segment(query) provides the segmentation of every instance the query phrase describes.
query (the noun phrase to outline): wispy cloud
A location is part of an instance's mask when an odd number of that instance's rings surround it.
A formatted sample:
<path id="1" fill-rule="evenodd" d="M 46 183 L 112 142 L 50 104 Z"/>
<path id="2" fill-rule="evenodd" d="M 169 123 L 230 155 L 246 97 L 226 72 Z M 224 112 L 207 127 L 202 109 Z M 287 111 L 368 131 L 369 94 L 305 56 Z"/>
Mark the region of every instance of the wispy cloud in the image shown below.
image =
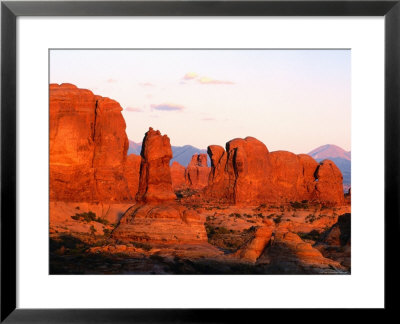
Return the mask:
<path id="1" fill-rule="evenodd" d="M 187 84 L 192 81 L 196 81 L 201 84 L 206 85 L 231 85 L 235 84 L 235 83 L 231 81 L 214 79 L 206 76 L 201 76 L 194 72 L 189 72 L 184 75 L 184 76 L 180 82 L 180 84 Z"/>
<path id="2" fill-rule="evenodd" d="M 161 111 L 181 111 L 185 109 L 185 107 L 181 105 L 168 103 L 164 103 L 160 104 L 152 104 L 151 107 L 153 109 Z"/>
<path id="3" fill-rule="evenodd" d="M 110 83 L 115 83 L 118 81 L 116 79 L 110 78 L 105 82 Z"/>
<path id="4" fill-rule="evenodd" d="M 231 85 L 235 84 L 234 82 L 223 80 L 218 80 L 207 77 L 202 77 L 197 79 L 197 81 L 201 84 L 219 85 Z"/>
<path id="5" fill-rule="evenodd" d="M 198 74 L 194 72 L 189 72 L 185 74 L 183 78 L 185 80 L 192 80 L 198 77 Z"/>
<path id="6" fill-rule="evenodd" d="M 215 118 L 207 117 L 205 118 L 200 119 L 203 121 L 215 121 Z"/>
<path id="7" fill-rule="evenodd" d="M 124 109 L 125 111 L 130 112 L 142 112 L 144 111 L 140 108 L 132 107 L 128 107 Z"/>
<path id="8" fill-rule="evenodd" d="M 142 82 L 144 83 L 139 83 L 140 86 L 147 87 L 151 87 L 156 86 L 152 83 L 148 82 Z"/>

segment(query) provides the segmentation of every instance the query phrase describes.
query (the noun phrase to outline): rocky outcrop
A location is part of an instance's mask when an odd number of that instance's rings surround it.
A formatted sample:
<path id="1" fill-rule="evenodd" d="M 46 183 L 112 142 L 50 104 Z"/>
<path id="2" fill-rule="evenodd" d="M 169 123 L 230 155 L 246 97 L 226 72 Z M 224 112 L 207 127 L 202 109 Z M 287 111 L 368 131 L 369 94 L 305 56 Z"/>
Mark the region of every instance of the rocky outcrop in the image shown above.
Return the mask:
<path id="1" fill-rule="evenodd" d="M 337 166 L 330 160 L 323 160 L 319 165 L 315 173 L 315 177 L 317 181 L 315 188 L 315 196 L 316 200 L 320 201 L 324 201 L 332 203 L 344 203 L 343 184 L 343 178 L 341 172 Z"/>
<path id="2" fill-rule="evenodd" d="M 121 113 L 122 108 L 116 101 L 94 95 L 91 91 L 78 88 L 71 84 L 50 84 L 50 93 L 50 201 L 121 202 L 132 200 L 124 174 L 128 145 L 128 141 L 125 131 L 126 125 Z"/>
<path id="3" fill-rule="evenodd" d="M 186 169 L 185 176 L 188 187 L 195 189 L 201 189 L 207 186 L 210 169 L 207 165 L 207 154 L 194 154 L 189 164 Z"/>
<path id="4" fill-rule="evenodd" d="M 227 203 L 253 205 L 265 203 L 286 203 L 304 200 L 334 205 L 344 203 L 344 198 L 342 188 L 342 176 L 339 169 L 330 160 L 324 160 L 319 164 L 311 157 L 303 154 L 297 155 L 285 151 L 269 152 L 267 148 L 263 143 L 252 137 L 247 137 L 243 139 L 234 139 L 226 144 L 226 152 L 222 147 L 213 145 L 208 147 L 208 151 L 211 161 L 211 169 L 208 186 L 205 193 L 208 198 Z"/>
<path id="5" fill-rule="evenodd" d="M 127 158 L 125 168 L 125 174 L 124 174 L 127 181 L 130 194 L 132 197 L 136 197 L 137 191 L 138 193 L 139 182 L 140 170 L 141 160 L 141 156 L 133 154 L 129 154 Z"/>
<path id="6" fill-rule="evenodd" d="M 270 241 L 274 229 L 274 225 L 272 221 L 267 221 L 265 225 L 257 228 L 251 241 L 244 247 L 238 250 L 235 254 L 239 258 L 253 263 L 257 261 L 257 260 L 263 252 L 267 245 Z"/>
<path id="7" fill-rule="evenodd" d="M 337 223 L 323 233 L 315 245 L 315 249 L 316 248 L 327 258 L 333 259 L 338 262 L 343 266 L 350 270 L 351 266 L 351 215 L 349 212 L 338 217 Z"/>
<path id="8" fill-rule="evenodd" d="M 169 164 L 172 157 L 172 152 L 169 138 L 166 135 L 162 136 L 160 132 L 149 128 L 149 131 L 145 135 L 143 142 L 141 153 L 142 159 L 141 161 L 139 187 L 138 192 L 135 199 L 140 202 L 158 202 L 175 200 L 176 196 L 173 192 L 171 174 Z"/>
<path id="9" fill-rule="evenodd" d="M 188 209 L 175 201 L 176 197 L 172 190 L 171 175 L 169 164 L 172 154 L 169 138 L 150 128 L 144 137 L 141 155 L 142 157 L 140 171 L 140 175 L 139 190 L 136 199 L 138 203 L 130 208 L 122 217 L 119 224 L 113 232 L 112 236 L 116 239 L 127 242 L 131 241 L 148 242 L 163 244 L 185 244 L 202 243 L 207 244 L 207 236 L 204 224 L 203 216 L 199 215 L 196 211 Z"/>
<path id="10" fill-rule="evenodd" d="M 204 225 L 204 221 L 200 215 L 195 211 L 187 209 L 183 206 L 172 202 L 161 204 L 141 204 L 131 207 L 124 215 L 121 219 L 120 223 L 113 233 L 113 237 L 121 241 L 128 242 L 132 241 L 141 242 L 148 242 L 158 244 L 190 244 L 207 242 L 207 236 Z"/>
<path id="11" fill-rule="evenodd" d="M 349 212 L 338 217 L 337 223 L 335 224 L 322 235 L 319 242 L 327 244 L 331 246 L 344 246 L 350 242 L 351 236 L 351 215 Z"/>
<path id="12" fill-rule="evenodd" d="M 172 183 L 173 190 L 178 190 L 183 189 L 187 187 L 185 175 L 185 171 L 186 171 L 185 167 L 178 163 L 179 162 L 174 161 L 170 167 L 170 168 Z"/>
<path id="13" fill-rule="evenodd" d="M 334 273 L 341 272 L 345 273 L 346 269 L 339 262 L 326 258 L 319 250 L 315 248 L 309 243 L 302 240 L 297 234 L 292 232 L 289 224 L 282 224 L 275 229 L 269 245 L 257 261 L 258 264 L 268 264 L 270 270 L 276 273 L 284 274 L 289 273 Z"/>

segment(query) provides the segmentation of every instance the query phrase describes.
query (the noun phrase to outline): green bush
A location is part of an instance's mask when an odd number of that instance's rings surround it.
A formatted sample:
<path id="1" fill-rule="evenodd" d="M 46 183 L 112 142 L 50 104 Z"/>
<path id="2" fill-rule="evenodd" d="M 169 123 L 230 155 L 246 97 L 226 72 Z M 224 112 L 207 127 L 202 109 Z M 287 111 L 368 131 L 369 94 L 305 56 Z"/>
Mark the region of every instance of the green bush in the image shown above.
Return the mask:
<path id="1" fill-rule="evenodd" d="M 87 223 L 94 221 L 102 224 L 107 225 L 109 224 L 108 220 L 107 220 L 103 218 L 97 218 L 95 213 L 91 211 L 87 212 L 79 213 L 74 214 L 76 215 L 71 216 L 72 219 L 80 221 L 83 221 Z"/>
<path id="2" fill-rule="evenodd" d="M 153 247 L 149 244 L 138 242 L 132 242 L 132 245 L 135 247 L 140 248 L 146 251 L 150 251 L 152 248 Z"/>

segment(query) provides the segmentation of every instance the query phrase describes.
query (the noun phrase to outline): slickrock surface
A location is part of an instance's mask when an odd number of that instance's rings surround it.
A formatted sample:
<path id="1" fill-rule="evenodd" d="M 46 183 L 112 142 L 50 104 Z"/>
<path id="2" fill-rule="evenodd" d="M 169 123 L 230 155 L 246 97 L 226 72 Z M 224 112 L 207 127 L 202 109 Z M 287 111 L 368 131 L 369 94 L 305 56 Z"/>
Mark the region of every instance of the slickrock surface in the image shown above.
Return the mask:
<path id="1" fill-rule="evenodd" d="M 173 203 L 166 203 L 156 205 L 150 204 L 134 206 L 125 213 L 113 234 L 114 237 L 122 241 L 132 241 L 171 244 L 179 243 L 183 244 L 207 242 L 207 235 L 204 226 L 204 221 L 202 217 L 194 211 L 187 209 L 183 206 Z"/>
<path id="2" fill-rule="evenodd" d="M 121 202 L 132 200 L 124 174 L 124 169 L 127 155 L 128 141 L 125 131 L 126 125 L 121 113 L 122 108 L 116 101 L 95 95 L 89 90 L 79 89 L 71 84 L 50 84 L 50 200 L 54 201 Z"/>
<path id="3" fill-rule="evenodd" d="M 268 221 L 265 225 L 260 227 L 255 231 L 254 238 L 244 247 L 238 250 L 234 255 L 246 261 L 256 262 L 257 260 L 263 252 L 270 240 L 275 227 L 272 221 Z"/>

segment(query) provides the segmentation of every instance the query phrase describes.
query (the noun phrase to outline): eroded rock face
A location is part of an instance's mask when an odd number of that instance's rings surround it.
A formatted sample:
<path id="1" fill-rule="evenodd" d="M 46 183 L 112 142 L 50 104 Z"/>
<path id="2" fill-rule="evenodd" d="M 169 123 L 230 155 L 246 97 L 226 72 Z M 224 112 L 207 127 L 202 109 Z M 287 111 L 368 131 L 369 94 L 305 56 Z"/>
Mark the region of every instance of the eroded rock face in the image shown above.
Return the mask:
<path id="1" fill-rule="evenodd" d="M 78 88 L 71 84 L 50 84 L 50 200 L 54 201 L 121 202 L 132 200 L 124 174 L 128 145 L 128 141 L 125 131 L 126 125 L 121 113 L 122 108 L 116 101 L 94 95 L 91 91 Z"/>
<path id="2" fill-rule="evenodd" d="M 318 201 L 322 201 L 327 202 L 334 204 L 340 204 L 344 203 L 343 184 L 343 177 L 340 170 L 338 168 L 331 160 L 323 160 L 319 165 L 315 173 L 315 176 L 318 181 L 315 187 L 315 196 Z"/>
<path id="3" fill-rule="evenodd" d="M 344 200 L 342 188 L 342 176 L 339 169 L 330 161 L 326 160 L 318 164 L 312 157 L 303 154 L 297 155 L 290 152 L 280 151 L 270 153 L 263 143 L 252 137 L 248 137 L 244 139 L 234 139 L 226 144 L 226 152 L 222 147 L 213 145 L 208 147 L 208 153 L 212 163 L 208 186 L 206 190 L 206 196 L 217 201 L 227 203 L 254 205 L 265 203 L 286 203 L 305 200 L 327 204 L 342 204 Z"/>
<path id="4" fill-rule="evenodd" d="M 138 191 L 139 184 L 140 170 L 141 160 L 141 156 L 133 154 L 129 154 L 127 158 L 125 168 L 125 177 L 127 181 L 129 190 L 132 197 L 135 197 Z"/>
<path id="5" fill-rule="evenodd" d="M 185 176 L 187 184 L 190 188 L 195 189 L 201 189 L 207 186 L 210 169 L 207 165 L 207 154 L 194 154 L 189 164 L 186 169 Z"/>
<path id="6" fill-rule="evenodd" d="M 176 161 L 174 161 L 170 167 L 171 176 L 172 182 L 172 186 L 174 190 L 184 189 L 187 185 L 186 184 L 185 171 L 186 173 L 186 168 Z"/>
<path id="7" fill-rule="evenodd" d="M 139 190 L 136 196 L 138 203 L 130 208 L 122 217 L 117 227 L 113 232 L 112 236 L 116 239 L 127 242 L 131 241 L 159 243 L 160 244 L 185 244 L 200 243 L 207 244 L 207 236 L 204 224 L 204 218 L 195 211 L 178 204 L 175 200 L 176 197 L 172 189 L 171 174 L 169 164 L 172 154 L 169 138 L 166 135 L 162 136 L 161 133 L 150 128 L 144 137 L 141 155 Z"/>
<path id="8" fill-rule="evenodd" d="M 175 200 L 176 196 L 173 192 L 171 174 L 169 164 L 172 157 L 172 152 L 169 138 L 165 134 L 164 136 L 158 131 L 149 128 L 149 130 L 144 136 L 141 154 L 142 158 L 141 162 L 140 173 L 139 189 L 135 199 L 140 202 L 158 202 Z"/>

